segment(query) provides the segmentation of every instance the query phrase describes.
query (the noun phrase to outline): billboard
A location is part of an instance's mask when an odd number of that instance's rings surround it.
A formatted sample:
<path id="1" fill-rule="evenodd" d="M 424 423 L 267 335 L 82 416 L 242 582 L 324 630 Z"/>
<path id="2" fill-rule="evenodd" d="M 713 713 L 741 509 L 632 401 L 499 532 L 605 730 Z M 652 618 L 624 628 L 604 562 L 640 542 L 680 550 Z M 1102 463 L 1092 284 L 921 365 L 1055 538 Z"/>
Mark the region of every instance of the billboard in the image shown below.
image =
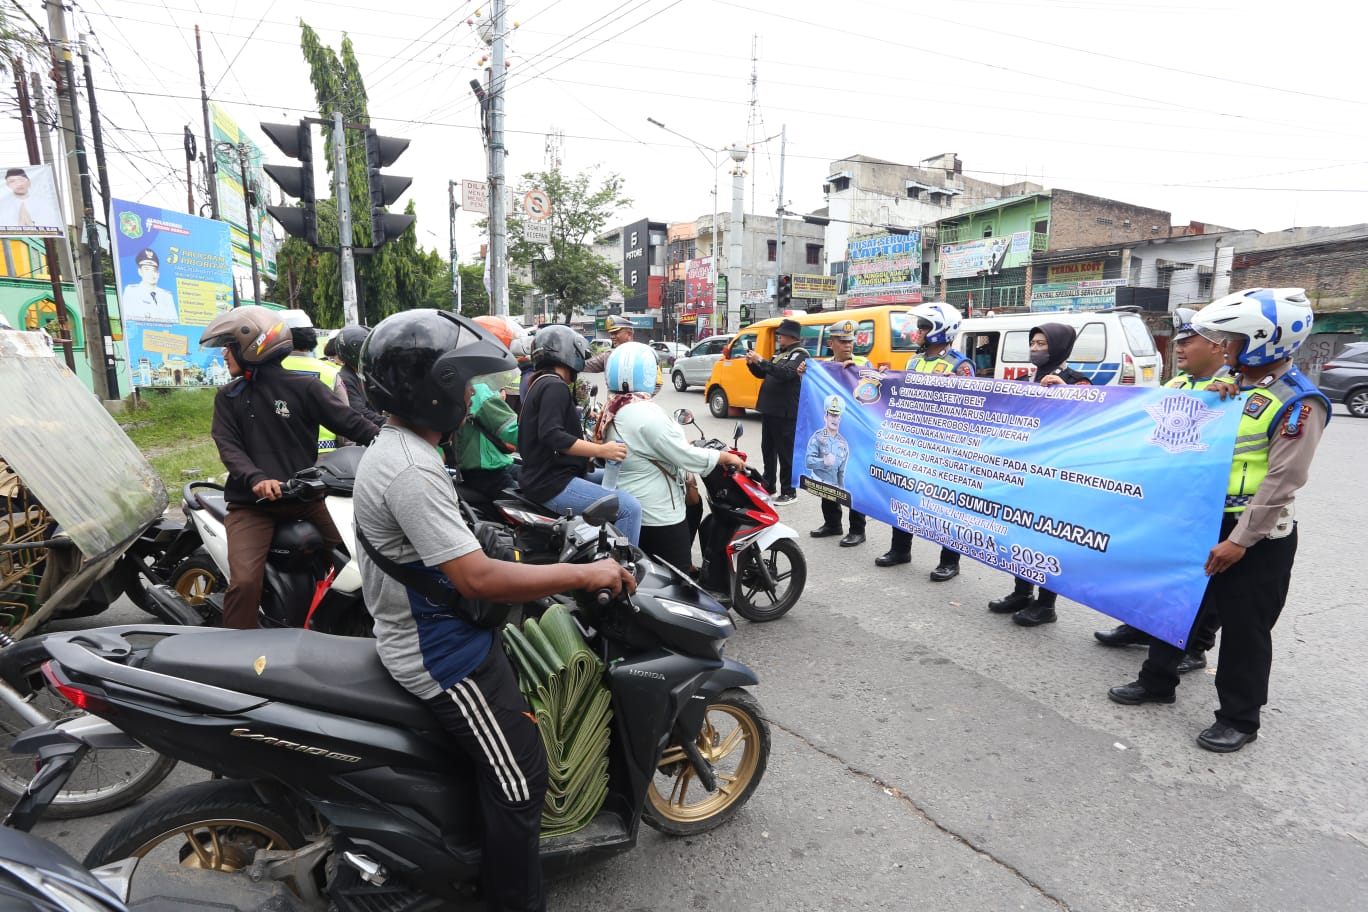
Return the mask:
<path id="1" fill-rule="evenodd" d="M 132 382 L 137 387 L 187 387 L 220 385 L 230 379 L 219 350 L 201 351 L 198 342 L 205 326 L 216 316 L 232 308 L 232 249 L 229 224 L 114 198 L 111 208 L 114 265 Z"/>
<path id="2" fill-rule="evenodd" d="M 624 303 L 624 310 L 628 312 L 644 312 L 649 304 L 650 273 L 649 266 L 649 222 L 645 218 L 635 223 L 625 226 L 623 230 L 623 280 L 626 287 Z"/>
<path id="3" fill-rule="evenodd" d="M 1012 244 L 1012 236 L 999 236 L 973 240 L 966 242 L 941 245 L 939 260 L 940 271 L 943 278 L 950 279 L 973 277 L 983 274 L 995 274 L 999 272 Z"/>
<path id="4" fill-rule="evenodd" d="M 51 165 L 15 165 L 6 167 L 4 187 L 0 187 L 0 237 L 63 237 L 65 232 L 54 173 Z"/>
<path id="5" fill-rule="evenodd" d="M 1113 279 L 1058 283 L 1050 283 L 1034 286 L 1031 291 L 1030 310 L 1045 312 L 1077 310 L 1097 310 L 1115 306 L 1116 289 L 1127 284 L 1125 279 Z"/>
<path id="6" fill-rule="evenodd" d="M 273 279 L 277 276 L 276 257 L 277 245 L 269 216 L 264 207 L 272 195 L 273 184 L 262 169 L 263 153 L 250 136 L 244 132 L 224 109 L 214 102 L 210 102 L 210 130 L 213 147 L 210 151 L 216 163 L 215 176 L 220 218 L 232 226 L 233 263 L 238 267 L 234 272 L 244 286 L 250 287 L 251 263 L 247 233 L 248 227 L 247 207 L 242 182 L 242 164 L 245 157 L 247 182 L 255 191 L 256 201 L 252 211 L 251 228 L 256 249 L 258 268 L 262 276 Z M 245 155 L 240 157 L 237 148 L 224 148 L 220 143 L 244 147 Z"/>
<path id="7" fill-rule="evenodd" d="M 804 274 L 792 274 L 792 293 L 794 297 L 803 298 L 834 298 L 838 293 L 840 278 L 835 276 Z"/>
<path id="8" fill-rule="evenodd" d="M 920 232 L 914 230 L 905 235 L 889 234 L 849 241 L 846 291 L 851 300 L 846 303 L 862 304 L 864 298 L 877 299 L 879 303 L 920 303 L 922 281 Z"/>
<path id="9" fill-rule="evenodd" d="M 685 294 L 684 303 L 687 308 L 711 307 L 713 300 L 713 288 L 711 282 L 712 257 L 690 258 L 686 263 Z"/>

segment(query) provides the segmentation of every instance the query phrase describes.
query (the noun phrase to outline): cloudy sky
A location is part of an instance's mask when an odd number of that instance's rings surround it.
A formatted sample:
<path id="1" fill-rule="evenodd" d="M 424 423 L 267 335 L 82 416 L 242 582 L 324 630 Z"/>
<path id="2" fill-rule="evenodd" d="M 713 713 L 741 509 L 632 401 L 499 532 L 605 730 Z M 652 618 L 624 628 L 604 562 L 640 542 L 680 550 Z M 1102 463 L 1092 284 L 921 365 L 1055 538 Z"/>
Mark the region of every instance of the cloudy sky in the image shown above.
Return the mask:
<path id="1" fill-rule="evenodd" d="M 1176 224 L 1193 220 L 1261 230 L 1368 222 L 1368 84 L 1357 70 L 1363 39 L 1341 4 L 1260 0 L 951 0 L 936 4 L 878 0 L 842 4 L 787 0 L 510 0 L 507 119 L 510 176 L 546 167 L 548 135 L 560 132 L 563 169 L 619 173 L 634 204 L 620 217 L 682 222 L 712 211 L 713 165 L 689 143 L 646 122 L 651 116 L 708 148 L 755 142 L 747 179 L 747 211 L 772 212 L 778 203 L 779 141 L 761 142 L 787 128 L 784 200 L 793 211 L 823 207 L 822 182 L 831 161 L 857 153 L 908 164 L 942 152 L 958 152 L 967 174 L 1003 183 L 1023 179 L 1172 211 Z M 201 25 L 210 93 L 244 124 L 293 120 L 313 110 L 313 94 L 299 48 L 300 18 L 334 47 L 350 34 L 366 78 L 372 117 L 381 133 L 411 137 L 412 146 L 390 172 L 413 175 L 420 244 L 447 251 L 447 180 L 482 178 L 485 161 L 470 80 L 481 77 L 486 47 L 468 21 L 490 16 L 487 3 L 398 4 L 368 0 L 75 0 L 71 27 L 91 38 L 116 196 L 180 209 L 185 206 L 183 124 L 202 134 L 193 26 Z M 457 235 L 462 260 L 472 257 L 480 241 L 472 215 L 460 214 Z M 22 159 L 22 140 L 14 121 L 0 138 L 0 160 Z M 46 21 L 38 0 L 19 0 L 38 20 Z"/>

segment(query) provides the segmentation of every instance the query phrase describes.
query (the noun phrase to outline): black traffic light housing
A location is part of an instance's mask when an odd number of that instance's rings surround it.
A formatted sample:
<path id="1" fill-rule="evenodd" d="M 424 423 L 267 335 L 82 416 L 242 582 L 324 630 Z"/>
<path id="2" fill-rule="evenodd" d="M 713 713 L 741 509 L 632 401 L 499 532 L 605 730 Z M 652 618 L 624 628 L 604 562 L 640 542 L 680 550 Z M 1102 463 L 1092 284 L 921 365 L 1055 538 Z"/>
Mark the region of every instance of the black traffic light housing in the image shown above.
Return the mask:
<path id="1" fill-rule="evenodd" d="M 776 291 L 776 302 L 779 309 L 786 309 L 790 307 L 792 300 L 792 276 L 787 274 L 778 276 Z"/>
<path id="2" fill-rule="evenodd" d="M 367 128 L 364 135 L 368 169 L 368 181 L 372 235 L 372 247 L 377 248 L 401 235 L 415 220 L 415 216 L 389 213 L 385 208 L 394 203 L 411 185 L 413 178 L 381 174 L 381 169 L 392 165 L 409 146 L 410 139 L 380 136 L 374 129 Z"/>
<path id="3" fill-rule="evenodd" d="M 264 170 L 277 184 L 285 195 L 296 198 L 301 202 L 299 206 L 269 205 L 266 209 L 290 235 L 301 238 L 314 247 L 318 246 L 317 218 L 310 125 L 305 119 L 296 124 L 281 124 L 261 123 L 260 127 L 270 140 L 287 156 L 301 162 L 298 166 L 266 164 Z"/>

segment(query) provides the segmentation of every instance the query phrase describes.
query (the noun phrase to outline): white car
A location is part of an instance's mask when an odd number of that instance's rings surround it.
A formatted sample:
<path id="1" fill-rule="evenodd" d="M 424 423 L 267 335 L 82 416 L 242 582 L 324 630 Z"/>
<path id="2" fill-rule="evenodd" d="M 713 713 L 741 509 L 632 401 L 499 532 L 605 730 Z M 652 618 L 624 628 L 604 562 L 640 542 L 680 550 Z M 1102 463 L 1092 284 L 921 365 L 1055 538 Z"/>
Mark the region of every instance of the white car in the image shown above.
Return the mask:
<path id="1" fill-rule="evenodd" d="M 682 344 L 662 341 L 650 341 L 649 346 L 655 351 L 658 361 L 663 365 L 669 365 L 679 358 L 685 356 L 688 351 L 688 347 Z"/>
<path id="2" fill-rule="evenodd" d="M 670 372 L 671 378 L 675 389 L 682 392 L 687 390 L 690 386 L 706 386 L 714 364 L 721 359 L 723 349 L 731 337 L 724 335 L 718 335 L 703 340 L 697 343 L 683 355 L 677 358 Z"/>

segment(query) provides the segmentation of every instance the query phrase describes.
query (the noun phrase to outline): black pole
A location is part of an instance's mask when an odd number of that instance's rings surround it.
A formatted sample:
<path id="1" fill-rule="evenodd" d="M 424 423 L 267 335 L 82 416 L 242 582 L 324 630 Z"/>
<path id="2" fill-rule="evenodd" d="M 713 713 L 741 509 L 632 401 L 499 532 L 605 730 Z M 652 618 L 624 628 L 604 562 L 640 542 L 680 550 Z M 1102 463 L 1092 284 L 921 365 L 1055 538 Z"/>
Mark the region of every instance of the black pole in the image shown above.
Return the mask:
<path id="1" fill-rule="evenodd" d="M 195 27 L 196 45 L 201 94 L 208 189 L 211 208 L 211 217 L 217 220 L 220 216 L 218 196 L 216 183 L 217 155 L 214 148 L 210 126 L 209 105 L 204 70 L 200 31 L 198 23 Z M 236 307 L 236 283 L 234 282 L 234 294 Z"/>
<path id="2" fill-rule="evenodd" d="M 96 220 L 94 215 L 89 165 L 85 150 L 78 104 L 74 89 L 76 85 L 71 51 L 64 47 L 62 51 L 67 90 L 70 95 L 75 152 L 80 178 L 80 190 L 90 263 L 90 270 L 95 292 L 95 311 L 103 349 L 106 381 L 110 399 L 119 399 L 118 369 L 114 354 L 112 334 L 107 303 L 103 265 Z"/>
<path id="3" fill-rule="evenodd" d="M 111 194 L 102 134 L 102 128 L 99 116 L 88 51 L 86 43 L 82 40 L 80 45 L 92 124 L 92 138 L 98 177 L 105 214 L 106 226 L 108 231 L 108 210 L 111 204 Z"/>
<path id="4" fill-rule="evenodd" d="M 249 186 L 246 158 L 246 144 L 239 142 L 237 148 L 239 160 L 241 184 L 245 209 L 245 227 L 248 241 L 253 287 L 253 297 L 254 303 L 260 303 L 261 295 L 260 283 L 253 232 L 254 224 L 252 214 L 252 190 Z"/>

